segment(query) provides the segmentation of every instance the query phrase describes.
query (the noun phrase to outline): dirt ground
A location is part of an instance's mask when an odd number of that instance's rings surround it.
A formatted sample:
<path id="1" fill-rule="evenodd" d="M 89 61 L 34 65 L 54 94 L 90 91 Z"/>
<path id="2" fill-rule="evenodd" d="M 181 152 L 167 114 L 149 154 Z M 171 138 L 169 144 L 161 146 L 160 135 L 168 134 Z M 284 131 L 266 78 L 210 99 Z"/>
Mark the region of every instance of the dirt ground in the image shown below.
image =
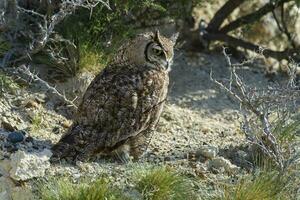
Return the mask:
<path id="1" fill-rule="evenodd" d="M 127 187 L 130 182 L 130 175 L 139 167 L 146 168 L 155 165 L 165 164 L 173 167 L 177 170 L 197 178 L 195 185 L 203 196 L 213 195 L 213 191 L 217 191 L 217 181 L 233 181 L 246 171 L 244 166 L 247 162 L 244 149 L 246 145 L 245 137 L 240 130 L 240 124 L 242 120 L 239 113 L 239 105 L 216 86 L 210 79 L 211 72 L 216 80 L 225 80 L 229 78 L 229 70 L 223 55 L 216 53 L 211 54 L 179 52 L 176 56 L 170 76 L 170 83 L 168 99 L 158 126 L 153 136 L 147 152 L 143 156 L 140 161 L 136 163 L 122 164 L 100 160 L 88 163 L 78 163 L 74 166 L 64 164 L 52 166 L 46 170 L 45 177 L 58 176 L 69 176 L 75 179 L 82 177 L 95 177 L 105 174 L 113 180 L 116 185 Z M 28 150 L 35 146 L 35 151 L 50 148 L 52 144 L 57 142 L 70 125 L 72 120 L 68 116 L 67 109 L 64 104 L 52 95 L 47 94 L 42 86 L 34 84 L 18 91 L 16 95 L 8 95 L 0 100 L 0 120 L 3 125 L 11 126 L 17 130 L 27 130 L 27 136 L 33 138 L 32 145 L 21 144 L 16 148 Z M 267 85 L 271 80 L 265 77 L 263 68 L 258 65 L 237 70 L 246 83 L 259 87 Z M 222 167 L 211 168 L 210 160 L 215 157 L 225 159 L 229 164 Z M 203 156 L 203 146 L 215 152 L 215 156 L 208 158 Z M 73 91 L 74 84 L 62 83 L 57 87 Z M 2 149 L 1 155 L 5 159 L 9 159 L 10 153 Z M 84 78 L 85 88 L 92 77 L 84 75 L 80 83 Z M 35 182 L 29 181 L 29 185 Z M 82 89 L 78 89 L 82 94 Z"/>

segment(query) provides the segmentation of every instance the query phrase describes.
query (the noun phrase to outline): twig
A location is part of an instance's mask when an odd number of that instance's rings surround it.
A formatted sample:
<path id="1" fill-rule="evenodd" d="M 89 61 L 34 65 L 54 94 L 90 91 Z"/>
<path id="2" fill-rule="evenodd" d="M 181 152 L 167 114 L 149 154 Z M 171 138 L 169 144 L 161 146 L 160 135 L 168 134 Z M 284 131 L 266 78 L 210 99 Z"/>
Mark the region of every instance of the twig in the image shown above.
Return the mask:
<path id="1" fill-rule="evenodd" d="M 218 32 L 216 33 L 211 33 L 207 32 L 203 37 L 205 39 L 211 41 L 221 41 L 225 42 L 231 46 L 236 47 L 240 47 L 256 52 L 260 52 L 262 48 L 261 46 L 239 39 L 236 38 L 223 33 Z M 283 51 L 276 51 L 269 49 L 264 48 L 262 55 L 266 57 L 271 57 L 276 59 L 280 61 L 284 59 L 288 60 L 292 59 L 296 61 L 300 61 L 300 56 L 299 51 L 300 53 L 300 48 L 294 49 L 287 49 Z"/>
<path id="2" fill-rule="evenodd" d="M 74 103 L 74 101 L 71 101 L 67 99 L 65 95 L 61 94 L 55 87 L 53 87 L 47 82 L 40 78 L 39 76 L 35 74 L 30 71 L 29 67 L 23 65 L 19 67 L 18 68 L 18 72 L 22 72 L 21 73 L 26 75 L 32 80 L 40 83 L 44 86 L 54 94 L 61 98 L 62 100 L 68 104 L 70 104 L 68 105 L 77 109 L 77 107 Z"/>
<path id="3" fill-rule="evenodd" d="M 283 116 L 287 116 L 284 111 L 290 106 L 297 108 L 296 102 L 300 95 L 300 90 L 294 85 L 289 84 L 286 88 L 282 89 L 269 86 L 265 90 L 255 89 L 257 88 L 252 89 L 246 86 L 245 84 L 236 72 L 236 67 L 241 66 L 245 63 L 249 63 L 249 60 L 239 64 L 232 64 L 230 57 L 226 52 L 226 48 L 223 48 L 223 53 L 230 70 L 230 79 L 228 85 L 214 79 L 211 71 L 210 79 L 220 88 L 232 97 L 238 101 L 243 112 L 244 120 L 242 128 L 249 143 L 256 145 L 268 156 L 273 159 L 281 170 L 285 170 L 286 164 L 283 155 L 284 155 L 283 150 L 274 134 L 271 123 L 269 118 L 270 112 L 275 112 L 279 115 L 281 111 Z M 250 121 L 248 120 L 247 113 L 252 113 L 259 122 L 254 128 L 251 128 Z M 262 131 L 257 135 L 257 129 Z"/>

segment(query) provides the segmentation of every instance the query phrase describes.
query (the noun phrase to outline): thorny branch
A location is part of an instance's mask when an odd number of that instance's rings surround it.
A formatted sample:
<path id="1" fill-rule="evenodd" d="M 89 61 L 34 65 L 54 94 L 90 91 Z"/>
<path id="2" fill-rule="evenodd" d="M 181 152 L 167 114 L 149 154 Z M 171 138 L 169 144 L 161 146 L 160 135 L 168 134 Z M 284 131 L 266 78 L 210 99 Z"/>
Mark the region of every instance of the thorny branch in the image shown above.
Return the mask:
<path id="1" fill-rule="evenodd" d="M 37 74 L 32 73 L 29 68 L 24 65 L 21 66 L 17 68 L 18 72 L 20 72 L 25 75 L 32 80 L 40 83 L 44 86 L 50 91 L 54 94 L 61 98 L 64 102 L 68 103 L 69 105 L 77 109 L 77 107 L 74 103 L 74 99 L 73 101 L 68 100 L 65 95 L 61 94 L 56 88 L 50 85 L 49 84 L 49 83 L 40 78 Z"/>
<path id="2" fill-rule="evenodd" d="M 211 71 L 210 79 L 219 87 L 227 92 L 231 96 L 239 102 L 243 111 L 244 121 L 242 129 L 245 134 L 247 139 L 250 143 L 258 146 L 262 151 L 276 162 L 280 169 L 285 168 L 285 163 L 282 150 L 273 132 L 272 126 L 270 122 L 270 115 L 275 112 L 279 113 L 284 112 L 290 107 L 297 108 L 296 104 L 299 104 L 300 92 L 297 87 L 289 82 L 288 87 L 283 88 L 273 87 L 270 86 L 265 89 L 249 88 L 242 80 L 236 72 L 236 67 L 242 66 L 249 62 L 244 62 L 240 64 L 232 64 L 231 60 L 224 47 L 223 52 L 227 63 L 230 68 L 230 77 L 229 84 L 227 85 L 213 78 Z M 256 134 L 251 127 L 248 117 L 250 113 L 254 114 L 259 122 L 260 122 L 261 134 Z"/>

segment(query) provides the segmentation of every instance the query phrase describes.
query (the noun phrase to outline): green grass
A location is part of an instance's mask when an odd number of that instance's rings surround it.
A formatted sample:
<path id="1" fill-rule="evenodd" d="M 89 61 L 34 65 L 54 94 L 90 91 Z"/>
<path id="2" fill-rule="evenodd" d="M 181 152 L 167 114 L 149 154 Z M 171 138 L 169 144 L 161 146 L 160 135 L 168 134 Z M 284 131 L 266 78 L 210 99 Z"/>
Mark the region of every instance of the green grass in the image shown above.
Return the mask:
<path id="1" fill-rule="evenodd" d="M 189 180 L 176 172 L 164 167 L 158 167 L 160 168 L 155 168 L 151 170 L 137 172 L 136 177 L 136 188 L 142 195 L 144 200 L 183 200 L 181 199 L 190 200 L 195 200 L 196 198 L 193 188 Z"/>
<path id="2" fill-rule="evenodd" d="M 226 200 L 281 200 L 285 200 L 291 199 L 287 195 L 286 190 L 286 186 L 288 182 L 287 177 L 283 176 L 277 172 L 273 171 L 274 172 L 262 172 L 256 176 L 247 176 L 243 178 L 235 185 L 228 186 L 228 185 L 224 187 L 224 195 L 219 199 Z"/>
<path id="3" fill-rule="evenodd" d="M 107 178 L 100 178 L 95 181 L 88 181 L 87 179 L 81 180 L 77 183 L 73 183 L 70 178 L 53 179 L 38 185 L 39 185 L 38 193 L 41 200 L 180 200 L 184 199 L 189 200 L 197 200 L 195 193 L 190 181 L 185 177 L 170 169 L 162 167 L 156 167 L 149 169 L 137 169 L 137 172 L 133 173 L 130 179 L 132 181 L 133 185 L 122 190 L 112 185 Z"/>
<path id="4" fill-rule="evenodd" d="M 2 93 L 7 92 L 11 94 L 15 94 L 16 90 L 20 89 L 20 87 L 12 78 L 1 72 L 0 73 L 0 95 L 1 97 Z"/>
<path id="5" fill-rule="evenodd" d="M 87 71 L 97 73 L 107 65 L 108 61 L 108 56 L 101 51 L 94 50 L 90 48 L 87 45 L 83 45 L 79 47 L 79 52 L 80 56 L 79 61 L 79 71 Z"/>
<path id="6" fill-rule="evenodd" d="M 71 179 L 64 178 L 51 182 L 43 186 L 40 192 L 41 200 L 129 200 L 129 198 L 124 195 L 121 191 L 116 188 L 112 187 L 106 178 L 101 178 L 95 181 L 91 182 L 85 181 L 79 184 L 72 183 L 70 180 Z"/>
<path id="7" fill-rule="evenodd" d="M 41 129 L 43 125 L 43 120 L 42 115 L 37 113 L 37 114 L 34 115 L 31 120 L 31 125 L 30 130 L 33 131 L 37 131 Z"/>

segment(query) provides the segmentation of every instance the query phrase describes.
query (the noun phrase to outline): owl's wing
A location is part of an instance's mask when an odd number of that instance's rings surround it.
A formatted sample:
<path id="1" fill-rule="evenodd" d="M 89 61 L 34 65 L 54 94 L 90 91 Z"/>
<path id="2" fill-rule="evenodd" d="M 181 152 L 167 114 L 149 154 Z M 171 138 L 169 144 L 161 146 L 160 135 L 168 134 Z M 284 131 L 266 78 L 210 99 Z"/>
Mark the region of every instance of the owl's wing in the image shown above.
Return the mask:
<path id="1" fill-rule="evenodd" d="M 119 142 L 124 141 L 131 137 L 135 136 L 143 130 L 147 129 L 152 120 L 152 109 L 155 109 L 156 105 L 159 104 L 159 89 L 152 86 L 147 88 L 144 83 L 144 79 L 140 75 L 127 73 L 118 74 L 103 72 L 93 81 L 87 90 L 78 111 L 78 115 L 75 121 L 78 124 L 92 136 L 86 136 L 86 137 L 98 142 L 98 146 L 109 147 L 113 147 Z"/>

